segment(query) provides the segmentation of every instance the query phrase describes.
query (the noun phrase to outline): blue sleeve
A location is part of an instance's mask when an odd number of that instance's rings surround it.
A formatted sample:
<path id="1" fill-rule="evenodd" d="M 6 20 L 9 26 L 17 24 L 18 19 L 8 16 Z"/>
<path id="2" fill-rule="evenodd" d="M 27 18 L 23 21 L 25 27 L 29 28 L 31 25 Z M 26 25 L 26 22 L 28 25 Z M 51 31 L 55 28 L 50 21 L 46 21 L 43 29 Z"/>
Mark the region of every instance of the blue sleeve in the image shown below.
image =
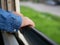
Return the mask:
<path id="1" fill-rule="evenodd" d="M 22 18 L 21 17 L 14 14 L 10 12 L 8 12 L 4 10 L 0 9 L 0 30 L 10 32 L 17 32 L 20 27 L 22 22 Z"/>

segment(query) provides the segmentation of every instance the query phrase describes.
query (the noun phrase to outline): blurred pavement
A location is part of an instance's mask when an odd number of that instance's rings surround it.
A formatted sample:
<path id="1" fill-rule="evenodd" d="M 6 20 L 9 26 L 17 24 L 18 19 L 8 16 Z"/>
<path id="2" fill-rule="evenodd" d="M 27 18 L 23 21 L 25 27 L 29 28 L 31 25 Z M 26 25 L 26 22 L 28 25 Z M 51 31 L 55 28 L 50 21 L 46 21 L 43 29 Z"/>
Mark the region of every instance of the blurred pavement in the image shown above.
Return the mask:
<path id="1" fill-rule="evenodd" d="M 43 12 L 47 12 L 53 14 L 57 16 L 60 16 L 60 6 L 54 6 L 43 4 L 38 4 L 40 3 L 36 4 L 38 3 L 26 2 L 20 2 L 20 5 L 27 6 L 31 7 L 32 8 L 37 11 Z"/>

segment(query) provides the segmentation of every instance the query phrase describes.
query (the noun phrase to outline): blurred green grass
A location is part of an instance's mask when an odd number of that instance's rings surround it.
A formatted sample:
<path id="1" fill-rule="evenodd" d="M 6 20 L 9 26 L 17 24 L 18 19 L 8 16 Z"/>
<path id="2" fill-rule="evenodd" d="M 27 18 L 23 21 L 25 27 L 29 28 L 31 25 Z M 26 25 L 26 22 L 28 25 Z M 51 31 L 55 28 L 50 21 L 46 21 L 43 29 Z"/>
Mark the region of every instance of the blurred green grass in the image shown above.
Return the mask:
<path id="1" fill-rule="evenodd" d="M 35 22 L 36 26 L 35 28 L 43 33 L 53 40 L 57 43 L 60 44 L 60 17 L 58 17 L 48 13 L 44 13 L 36 11 L 31 8 L 23 6 L 21 6 L 21 13 L 22 13 L 26 16 L 27 16 L 33 20 Z"/>

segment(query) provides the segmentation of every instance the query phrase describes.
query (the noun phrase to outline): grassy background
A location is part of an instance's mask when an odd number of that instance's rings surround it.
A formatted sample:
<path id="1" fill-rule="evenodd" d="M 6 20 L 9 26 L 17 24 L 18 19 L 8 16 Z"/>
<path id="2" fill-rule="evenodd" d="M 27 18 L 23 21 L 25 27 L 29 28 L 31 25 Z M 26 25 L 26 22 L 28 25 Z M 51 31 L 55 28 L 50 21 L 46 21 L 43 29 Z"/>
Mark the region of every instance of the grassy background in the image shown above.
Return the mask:
<path id="1" fill-rule="evenodd" d="M 35 22 L 36 26 L 35 28 L 42 32 L 50 38 L 59 44 L 60 44 L 60 17 L 54 16 L 52 14 L 46 13 L 38 12 L 28 7 L 22 6 L 21 7 L 21 13 L 22 13 L 26 16 L 27 16 L 33 20 Z"/>

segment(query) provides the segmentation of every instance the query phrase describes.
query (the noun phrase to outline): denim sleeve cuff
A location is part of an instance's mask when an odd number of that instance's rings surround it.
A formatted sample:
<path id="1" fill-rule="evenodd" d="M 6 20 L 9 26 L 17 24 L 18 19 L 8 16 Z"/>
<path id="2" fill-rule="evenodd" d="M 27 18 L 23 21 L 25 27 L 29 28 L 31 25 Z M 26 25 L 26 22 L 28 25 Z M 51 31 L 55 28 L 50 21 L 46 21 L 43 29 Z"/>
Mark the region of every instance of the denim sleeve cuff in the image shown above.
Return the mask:
<path id="1" fill-rule="evenodd" d="M 16 23 L 15 21 L 16 28 L 15 26 L 16 31 L 16 33 L 21 26 L 22 22 L 22 18 L 19 16 L 17 17 L 16 18 Z"/>
<path id="2" fill-rule="evenodd" d="M 22 23 L 22 18 L 21 17 L 16 15 L 11 12 L 8 12 L 4 10 L 0 9 L 0 29 L 4 31 L 14 33 L 12 32 L 17 32 L 20 27 Z"/>
<path id="3" fill-rule="evenodd" d="M 10 14 L 12 18 L 12 22 L 11 20 L 12 24 L 12 26 L 14 30 L 11 31 L 16 32 L 17 32 L 20 27 L 21 27 L 22 21 L 22 17 L 19 16 L 15 14 Z"/>

